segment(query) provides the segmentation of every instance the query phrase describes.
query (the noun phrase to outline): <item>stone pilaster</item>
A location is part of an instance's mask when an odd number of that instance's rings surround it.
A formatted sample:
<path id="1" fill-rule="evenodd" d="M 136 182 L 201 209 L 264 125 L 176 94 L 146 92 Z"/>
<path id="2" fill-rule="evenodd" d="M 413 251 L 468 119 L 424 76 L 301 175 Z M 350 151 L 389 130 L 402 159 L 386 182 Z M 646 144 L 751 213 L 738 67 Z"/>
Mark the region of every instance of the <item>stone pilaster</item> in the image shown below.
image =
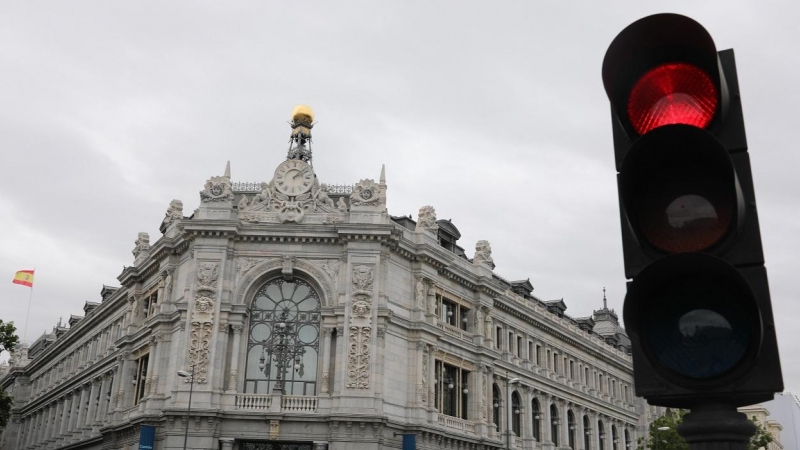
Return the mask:
<path id="1" fill-rule="evenodd" d="M 228 392 L 236 392 L 238 388 L 238 379 L 239 361 L 240 345 L 242 338 L 243 324 L 232 324 L 231 326 L 233 333 L 231 364 L 229 376 Z"/>

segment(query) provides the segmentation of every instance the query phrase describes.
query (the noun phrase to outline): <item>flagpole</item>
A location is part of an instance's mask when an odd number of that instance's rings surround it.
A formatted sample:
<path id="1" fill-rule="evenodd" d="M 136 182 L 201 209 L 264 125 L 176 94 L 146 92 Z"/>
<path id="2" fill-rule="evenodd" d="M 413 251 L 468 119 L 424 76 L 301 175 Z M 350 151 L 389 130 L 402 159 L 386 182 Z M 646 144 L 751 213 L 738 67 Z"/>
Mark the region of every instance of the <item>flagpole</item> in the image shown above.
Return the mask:
<path id="1" fill-rule="evenodd" d="M 32 283 L 30 287 L 29 302 L 26 316 L 25 325 L 23 331 L 23 342 L 27 342 L 27 330 L 30 312 L 32 301 L 33 288 L 33 284 Z M 33 270 L 34 274 L 35 272 L 35 267 Z"/>

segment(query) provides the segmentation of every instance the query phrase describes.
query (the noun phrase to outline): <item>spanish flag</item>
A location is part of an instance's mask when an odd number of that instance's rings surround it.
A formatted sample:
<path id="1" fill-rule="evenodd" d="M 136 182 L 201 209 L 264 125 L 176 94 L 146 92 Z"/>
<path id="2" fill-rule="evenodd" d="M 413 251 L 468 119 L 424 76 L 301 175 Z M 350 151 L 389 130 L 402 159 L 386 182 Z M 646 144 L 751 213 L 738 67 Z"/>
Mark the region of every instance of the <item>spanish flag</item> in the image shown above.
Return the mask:
<path id="1" fill-rule="evenodd" d="M 34 274 L 34 270 L 21 270 L 16 272 L 15 276 L 12 282 L 16 284 L 20 284 L 29 287 L 33 288 Z"/>

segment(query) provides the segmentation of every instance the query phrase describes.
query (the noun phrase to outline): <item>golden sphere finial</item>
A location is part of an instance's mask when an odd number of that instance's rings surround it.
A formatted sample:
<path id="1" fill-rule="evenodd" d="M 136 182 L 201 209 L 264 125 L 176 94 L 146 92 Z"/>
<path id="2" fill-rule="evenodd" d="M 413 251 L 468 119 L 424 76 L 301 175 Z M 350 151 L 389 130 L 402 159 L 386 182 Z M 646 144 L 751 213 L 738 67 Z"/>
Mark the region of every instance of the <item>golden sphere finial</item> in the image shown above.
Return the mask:
<path id="1" fill-rule="evenodd" d="M 312 109 L 308 106 L 304 105 L 298 105 L 293 109 L 292 114 L 292 121 L 298 124 L 302 124 L 306 126 L 310 126 L 313 122 L 314 118 L 314 113 Z"/>

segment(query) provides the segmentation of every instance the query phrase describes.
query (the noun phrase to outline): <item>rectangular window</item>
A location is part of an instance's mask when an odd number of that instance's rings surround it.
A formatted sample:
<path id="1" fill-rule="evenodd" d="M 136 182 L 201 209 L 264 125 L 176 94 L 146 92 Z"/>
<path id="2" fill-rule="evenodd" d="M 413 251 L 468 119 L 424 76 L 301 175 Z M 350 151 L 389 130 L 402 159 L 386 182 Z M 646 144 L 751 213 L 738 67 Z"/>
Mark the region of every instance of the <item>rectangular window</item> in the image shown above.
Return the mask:
<path id="1" fill-rule="evenodd" d="M 442 414 L 463 419 L 467 419 L 468 415 L 468 399 L 469 393 L 467 381 L 469 376 L 469 372 L 447 364 L 443 364 L 440 360 L 435 361 L 436 378 L 434 399 L 437 410 Z"/>
<path id="2" fill-rule="evenodd" d="M 514 336 L 513 332 L 508 332 L 508 337 L 506 351 L 510 353 L 513 353 L 513 348 L 514 340 L 513 336 Z"/>
<path id="3" fill-rule="evenodd" d="M 466 331 L 468 330 L 469 316 L 469 309 L 463 307 L 459 307 L 459 314 L 458 321 L 459 325 L 462 330 Z"/>
<path id="4" fill-rule="evenodd" d="M 540 345 L 536 345 L 535 348 L 535 362 L 537 366 L 541 366 L 541 347 Z"/>
<path id="5" fill-rule="evenodd" d="M 499 327 L 496 327 L 496 334 L 495 339 L 496 337 L 495 348 L 498 349 L 498 350 L 502 348 L 502 327 L 497 326 Z"/>
<path id="6" fill-rule="evenodd" d="M 145 393 L 146 378 L 149 359 L 149 354 L 147 354 L 137 359 L 137 364 L 136 375 L 134 380 L 134 405 L 138 404 L 143 397 L 144 399 Z"/>
<path id="7" fill-rule="evenodd" d="M 532 341 L 528 341 L 528 345 L 527 358 L 530 362 L 534 354 L 533 349 L 533 343 Z"/>
<path id="8" fill-rule="evenodd" d="M 521 336 L 518 336 L 517 339 L 517 347 L 516 349 L 518 358 L 519 357 L 521 357 L 521 354 L 524 348 L 523 345 Z"/>
<path id="9" fill-rule="evenodd" d="M 555 373 L 559 373 L 558 366 L 558 354 L 554 352 L 553 355 L 553 359 L 552 363 L 553 365 L 552 369 Z"/>
<path id="10" fill-rule="evenodd" d="M 574 365 L 574 361 L 570 360 L 569 363 L 569 373 L 570 379 L 575 380 L 575 374 Z"/>

